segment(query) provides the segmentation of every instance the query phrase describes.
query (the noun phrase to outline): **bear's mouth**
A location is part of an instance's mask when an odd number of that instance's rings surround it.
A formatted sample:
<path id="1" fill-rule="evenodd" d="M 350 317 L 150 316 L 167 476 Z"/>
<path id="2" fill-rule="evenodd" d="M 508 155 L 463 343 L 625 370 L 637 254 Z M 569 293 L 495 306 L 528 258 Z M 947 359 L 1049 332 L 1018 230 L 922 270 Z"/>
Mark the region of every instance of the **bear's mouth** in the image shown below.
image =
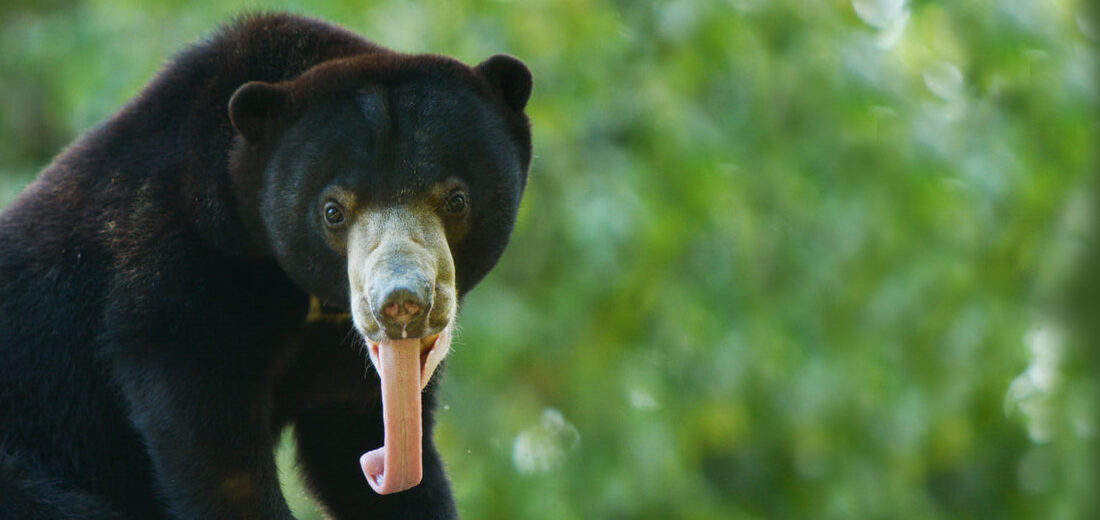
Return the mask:
<path id="1" fill-rule="evenodd" d="M 413 338 L 406 341 L 419 342 L 420 376 L 420 389 L 423 390 L 427 385 L 435 371 L 449 350 L 451 326 L 447 326 L 441 331 L 431 335 L 419 338 Z M 391 343 L 397 340 L 384 340 L 380 343 L 367 338 L 368 354 L 377 371 L 379 367 L 379 353 L 382 344 Z M 441 337 L 445 340 L 441 343 Z"/>
<path id="2" fill-rule="evenodd" d="M 369 356 L 379 376 L 381 385 L 384 431 L 383 446 L 363 454 L 360 459 L 360 464 L 370 486 L 379 494 L 388 494 L 407 490 L 419 484 L 422 478 L 422 413 L 421 394 L 436 369 L 449 350 L 453 326 L 449 325 L 438 333 L 420 338 L 402 339 L 387 339 L 377 342 L 367 339 Z"/>

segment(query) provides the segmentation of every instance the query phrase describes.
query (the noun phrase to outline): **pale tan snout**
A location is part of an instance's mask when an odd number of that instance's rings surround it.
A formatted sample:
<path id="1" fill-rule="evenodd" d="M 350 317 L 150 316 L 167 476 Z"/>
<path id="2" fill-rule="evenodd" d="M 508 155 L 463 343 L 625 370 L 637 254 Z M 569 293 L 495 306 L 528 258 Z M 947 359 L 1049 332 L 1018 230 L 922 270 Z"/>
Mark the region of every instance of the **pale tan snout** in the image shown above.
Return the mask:
<path id="1" fill-rule="evenodd" d="M 440 332 L 452 320 L 455 310 L 454 266 L 442 221 L 431 208 L 414 205 L 400 205 L 362 213 L 350 229 L 348 239 L 348 264 L 353 321 L 361 334 L 374 341 L 432 336 Z"/>

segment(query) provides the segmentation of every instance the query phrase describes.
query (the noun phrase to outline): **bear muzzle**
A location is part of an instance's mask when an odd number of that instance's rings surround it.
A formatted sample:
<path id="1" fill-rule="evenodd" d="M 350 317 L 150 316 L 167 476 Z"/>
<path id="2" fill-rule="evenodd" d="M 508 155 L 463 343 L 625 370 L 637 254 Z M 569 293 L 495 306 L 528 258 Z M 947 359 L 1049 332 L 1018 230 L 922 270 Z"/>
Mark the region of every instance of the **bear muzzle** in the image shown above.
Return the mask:
<path id="1" fill-rule="evenodd" d="M 453 261 L 442 221 L 431 208 L 397 205 L 363 213 L 349 231 L 348 266 L 353 320 L 367 345 L 367 351 L 380 381 L 384 434 L 383 445 L 361 455 L 360 465 L 371 488 L 379 494 L 396 493 L 417 486 L 422 478 L 422 414 L 421 393 L 449 350 L 456 304 Z"/>

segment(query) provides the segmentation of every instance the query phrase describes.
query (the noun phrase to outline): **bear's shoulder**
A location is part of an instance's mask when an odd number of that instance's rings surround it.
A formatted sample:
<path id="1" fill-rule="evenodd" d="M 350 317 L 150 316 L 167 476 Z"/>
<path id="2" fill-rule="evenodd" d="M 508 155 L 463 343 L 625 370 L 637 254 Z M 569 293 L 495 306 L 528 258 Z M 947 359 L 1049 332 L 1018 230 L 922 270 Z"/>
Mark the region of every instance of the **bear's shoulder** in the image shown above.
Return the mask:
<path id="1" fill-rule="evenodd" d="M 247 81 L 281 82 L 293 79 L 316 65 L 330 60 L 363 54 L 391 52 L 339 26 L 312 18 L 282 13 L 254 13 L 241 15 L 217 29 L 201 41 L 189 47 L 174 57 L 151 87 L 162 85 L 176 87 L 186 84 L 216 86 L 220 96 L 225 96 L 224 90 L 233 89 Z"/>
<path id="2" fill-rule="evenodd" d="M 282 13 L 253 13 L 242 15 L 213 32 L 208 38 L 184 52 L 181 58 L 208 53 L 217 55 L 223 71 L 250 70 L 249 80 L 280 81 L 291 79 L 316 64 L 333 59 L 365 53 L 391 52 L 339 26 L 317 19 Z"/>

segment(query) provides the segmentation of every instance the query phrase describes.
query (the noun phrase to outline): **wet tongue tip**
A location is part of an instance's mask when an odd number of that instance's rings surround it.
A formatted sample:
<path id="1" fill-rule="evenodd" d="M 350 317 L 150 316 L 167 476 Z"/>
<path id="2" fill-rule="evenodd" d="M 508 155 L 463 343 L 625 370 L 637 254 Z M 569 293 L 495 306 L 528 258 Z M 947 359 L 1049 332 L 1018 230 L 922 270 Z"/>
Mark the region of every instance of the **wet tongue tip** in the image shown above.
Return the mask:
<path id="1" fill-rule="evenodd" d="M 379 494 L 395 493 L 409 489 L 419 484 L 422 478 L 421 443 L 422 428 L 421 421 L 421 368 L 419 339 L 403 339 L 382 341 L 375 349 L 372 345 L 370 353 L 381 381 L 384 430 L 384 445 L 362 455 L 360 459 L 361 468 L 370 486 Z"/>
<path id="2" fill-rule="evenodd" d="M 382 447 L 363 454 L 360 458 L 360 464 L 364 474 L 373 490 L 384 495 L 383 487 L 384 479 L 384 447 Z"/>

